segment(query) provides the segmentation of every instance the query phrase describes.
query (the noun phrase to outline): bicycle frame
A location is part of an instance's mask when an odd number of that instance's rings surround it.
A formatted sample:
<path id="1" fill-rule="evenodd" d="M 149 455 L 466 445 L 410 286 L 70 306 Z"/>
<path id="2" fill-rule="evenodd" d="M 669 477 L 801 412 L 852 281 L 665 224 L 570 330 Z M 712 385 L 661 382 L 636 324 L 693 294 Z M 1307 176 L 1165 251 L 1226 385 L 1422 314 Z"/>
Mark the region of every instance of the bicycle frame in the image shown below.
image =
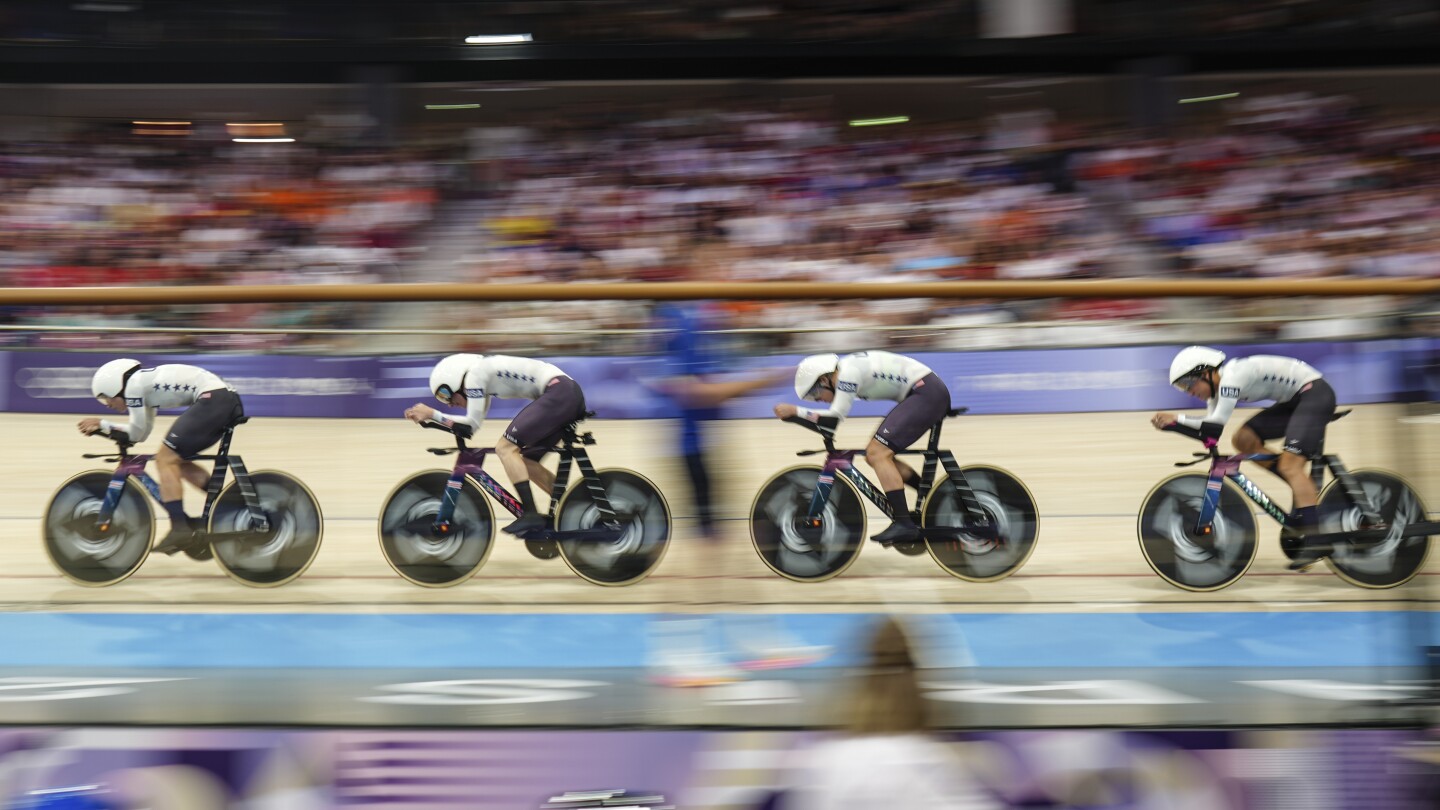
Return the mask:
<path id="1" fill-rule="evenodd" d="M 227 473 L 232 470 L 247 507 L 251 510 L 256 531 L 268 531 L 268 521 L 260 507 L 260 502 L 242 458 L 228 454 L 234 430 L 227 430 L 216 453 L 212 455 L 199 455 L 190 460 L 211 460 L 215 462 L 206 489 L 207 496 L 200 519 L 202 524 L 206 523 L 223 487 Z M 113 474 L 97 517 L 98 525 L 102 531 L 106 530 L 124 492 L 124 481 L 135 477 L 157 503 L 163 503 L 159 483 L 145 470 L 154 454 L 127 455 L 129 444 L 122 444 L 119 463 Z"/>
<path id="2" fill-rule="evenodd" d="M 524 512 L 518 499 L 483 468 L 485 458 L 494 448 L 466 448 L 463 437 L 456 435 L 458 456 L 447 484 L 435 522 L 435 527 L 442 530 L 448 527 L 452 520 L 465 477 L 470 477 L 487 493 L 508 512 L 517 518 Z M 560 462 L 551 491 L 551 501 L 546 519 L 553 525 L 561 498 L 569 482 L 572 462 L 578 468 L 590 494 L 601 514 L 603 523 L 611 524 L 618 520 L 587 453 L 573 445 L 594 443 L 591 434 L 577 435 L 567 430 L 559 448 Z"/>
<path id="3" fill-rule="evenodd" d="M 824 437 L 826 458 L 806 516 L 813 526 L 817 524 L 833 489 L 835 474 L 843 475 L 854 485 L 859 493 L 889 517 L 894 518 L 894 511 L 885 495 L 861 472 L 854 466 L 854 458 L 865 455 L 863 450 L 838 450 L 834 447 L 833 435 L 826 431 L 817 430 Z M 943 466 L 947 478 L 955 487 L 962 506 L 971 516 L 981 521 L 988 520 L 952 453 L 938 448 L 942 422 L 932 427 L 926 449 L 897 451 L 896 455 L 924 455 L 924 460 L 917 491 L 916 508 L 910 512 L 915 523 L 920 523 L 920 512 L 929 493 L 935 484 L 937 467 Z M 821 451 L 804 451 L 802 456 Z"/>
<path id="4" fill-rule="evenodd" d="M 1218 506 L 1224 478 L 1230 478 L 1246 496 L 1281 526 L 1289 524 L 1290 516 L 1282 509 L 1253 481 L 1238 469 L 1244 461 L 1266 462 L 1276 460 L 1279 456 L 1273 453 L 1236 454 L 1228 457 L 1213 456 L 1201 510 L 1196 525 L 1196 534 L 1208 534 Z M 1311 460 L 1311 477 L 1318 492 L 1321 488 L 1326 468 L 1330 470 L 1333 478 L 1340 482 L 1350 500 L 1360 508 L 1365 519 L 1373 523 L 1381 523 L 1381 517 L 1373 508 L 1363 490 L 1358 486 L 1337 455 L 1323 455 Z"/>

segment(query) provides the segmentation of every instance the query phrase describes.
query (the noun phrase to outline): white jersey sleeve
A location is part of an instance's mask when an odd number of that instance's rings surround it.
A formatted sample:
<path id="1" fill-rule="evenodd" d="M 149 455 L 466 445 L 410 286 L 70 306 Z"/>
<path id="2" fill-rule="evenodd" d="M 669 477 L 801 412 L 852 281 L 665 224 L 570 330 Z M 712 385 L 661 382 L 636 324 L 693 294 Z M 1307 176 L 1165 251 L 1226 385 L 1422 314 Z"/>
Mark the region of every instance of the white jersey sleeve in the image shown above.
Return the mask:
<path id="1" fill-rule="evenodd" d="M 1177 422 L 1181 425 L 1202 431 L 1206 436 L 1219 437 L 1232 414 L 1239 399 L 1227 392 L 1224 394 L 1219 393 L 1208 401 L 1209 409 L 1203 417 L 1196 417 L 1185 415 L 1177 415 Z M 1226 387 L 1222 386 L 1220 390 L 1226 392 Z"/>
<path id="2" fill-rule="evenodd" d="M 462 392 L 466 398 L 466 413 L 462 416 L 447 414 L 435 411 L 430 421 L 446 426 L 457 424 L 468 426 L 476 433 L 487 416 L 492 396 L 489 365 L 484 362 L 486 357 L 478 356 L 464 376 Z"/>
<path id="3" fill-rule="evenodd" d="M 478 433 L 479 427 L 488 416 L 488 412 L 494 395 L 486 392 L 489 390 L 489 385 L 482 381 L 475 387 L 470 387 L 470 378 L 467 374 L 466 403 L 466 412 L 464 416 L 454 417 L 452 421 L 467 425 Z"/>
<path id="4" fill-rule="evenodd" d="M 108 434 L 117 430 L 125 433 L 133 443 L 144 441 L 153 429 L 154 419 L 158 409 L 152 405 L 148 405 L 145 398 L 143 384 L 139 380 L 142 373 L 149 370 L 143 370 L 133 375 L 126 385 L 124 394 L 127 410 L 128 422 L 116 424 L 102 419 L 101 424 L 102 431 Z"/>

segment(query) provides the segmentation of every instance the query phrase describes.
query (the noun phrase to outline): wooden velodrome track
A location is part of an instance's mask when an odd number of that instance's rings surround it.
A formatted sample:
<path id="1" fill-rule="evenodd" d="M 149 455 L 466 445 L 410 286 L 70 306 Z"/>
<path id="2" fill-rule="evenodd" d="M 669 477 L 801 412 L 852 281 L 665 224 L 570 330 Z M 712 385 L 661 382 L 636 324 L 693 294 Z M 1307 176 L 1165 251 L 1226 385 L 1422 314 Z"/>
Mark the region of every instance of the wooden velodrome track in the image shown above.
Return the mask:
<path id="1" fill-rule="evenodd" d="M 57 485 L 76 472 L 105 465 L 79 458 L 108 446 L 75 432 L 76 416 L 6 414 L 0 417 L 0 442 L 9 464 L 0 496 L 0 580 L 4 580 L 4 609 L 78 611 L 560 612 L 753 610 L 766 612 L 1107 611 L 1378 609 L 1412 607 L 1440 596 L 1440 554 L 1432 553 L 1423 574 L 1401 589 L 1365 590 L 1345 584 L 1322 565 L 1303 575 L 1287 572 L 1275 540 L 1277 528 L 1261 515 L 1261 555 L 1244 580 L 1217 593 L 1199 594 L 1176 590 L 1153 574 L 1137 550 L 1136 511 L 1146 492 L 1198 446 L 1177 436 L 1152 431 L 1143 413 L 959 417 L 947 424 L 945 443 L 963 464 L 988 462 L 1010 470 L 1029 486 L 1042 513 L 1038 549 L 1017 575 L 980 585 L 950 578 L 927 556 L 911 558 L 870 546 L 841 577 L 819 584 L 796 584 L 770 573 L 752 550 L 745 518 L 755 491 L 771 473 L 801 462 L 793 451 L 818 446 L 812 434 L 770 419 L 719 422 L 711 433 L 725 525 L 723 541 L 705 544 L 696 534 L 680 465 L 672 456 L 673 426 L 663 422 L 601 421 L 586 423 L 600 442 L 590 449 L 597 466 L 627 466 L 653 479 L 666 494 L 677 520 L 670 552 L 650 579 L 624 589 L 596 587 L 579 579 L 560 561 L 531 559 L 519 542 L 502 535 L 488 563 L 473 579 L 456 587 L 431 590 L 412 585 L 394 574 L 379 553 L 375 521 L 381 502 L 399 480 L 413 471 L 446 465 L 423 448 L 443 445 L 449 437 L 394 420 L 256 419 L 239 429 L 234 447 L 252 470 L 279 468 L 302 478 L 316 494 L 327 519 L 324 545 L 314 565 L 299 580 L 275 590 L 249 589 L 225 577 L 213 563 L 154 556 L 132 578 L 111 588 L 88 589 L 70 584 L 53 570 L 40 545 L 38 516 Z M 1329 446 L 1353 469 L 1378 465 L 1398 472 L 1414 483 L 1433 515 L 1440 506 L 1440 420 L 1408 419 L 1403 406 L 1364 406 L 1331 428 Z M 842 446 L 859 446 L 877 420 L 856 419 L 841 428 Z M 1281 481 L 1257 470 L 1252 476 L 1274 496 L 1286 493 Z M 485 445 L 493 441 L 505 422 L 495 419 L 481 432 Z M 191 512 L 198 512 L 200 495 L 187 494 Z M 872 511 L 871 531 L 884 526 Z M 500 477 L 498 462 L 486 466 Z"/>

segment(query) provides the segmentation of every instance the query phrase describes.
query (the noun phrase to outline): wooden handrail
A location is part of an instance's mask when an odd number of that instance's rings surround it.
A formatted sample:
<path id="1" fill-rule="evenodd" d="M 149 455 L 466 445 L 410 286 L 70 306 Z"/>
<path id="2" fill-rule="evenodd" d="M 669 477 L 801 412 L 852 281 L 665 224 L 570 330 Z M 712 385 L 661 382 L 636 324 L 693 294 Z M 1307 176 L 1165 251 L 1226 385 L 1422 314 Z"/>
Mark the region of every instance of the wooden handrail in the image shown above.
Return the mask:
<path id="1" fill-rule="evenodd" d="M 401 284 L 85 287 L 55 288 L 0 288 L 0 306 L 174 305 L 216 303 L 382 302 L 665 300 L 864 300 L 926 298 L 938 299 L 1125 298 L 1211 297 L 1222 298 L 1388 296 L 1440 295 L 1440 279 L 1408 279 L 1330 278 L 1324 279 L 1229 279 L 1195 280 L 1142 279 L 1104 280 L 963 281 L 902 283 L 748 282 L 672 282 L 576 284 Z"/>

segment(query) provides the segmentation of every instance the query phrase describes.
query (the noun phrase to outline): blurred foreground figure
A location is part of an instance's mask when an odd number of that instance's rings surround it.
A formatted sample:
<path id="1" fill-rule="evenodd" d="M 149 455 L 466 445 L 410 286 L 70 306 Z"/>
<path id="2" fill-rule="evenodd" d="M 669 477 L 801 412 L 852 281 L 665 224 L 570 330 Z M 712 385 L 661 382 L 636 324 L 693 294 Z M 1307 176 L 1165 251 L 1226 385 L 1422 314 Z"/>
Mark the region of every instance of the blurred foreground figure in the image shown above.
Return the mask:
<path id="1" fill-rule="evenodd" d="M 789 380 L 789 370 L 772 369 L 750 376 L 735 376 L 729 364 L 735 361 L 716 349 L 706 331 L 718 328 L 708 307 L 703 302 L 694 305 L 662 304 L 655 312 L 655 327 L 666 330 L 663 350 L 668 372 L 658 387 L 675 405 L 681 428 L 678 451 L 684 461 L 700 530 L 706 540 L 718 538 L 713 481 L 706 452 L 705 424 L 721 419 L 723 406 L 729 401 Z"/>
<path id="2" fill-rule="evenodd" d="M 671 400 L 680 423 L 678 454 L 684 463 L 702 543 L 694 549 L 703 575 L 713 581 L 700 580 L 687 590 L 695 605 L 707 608 L 721 598 L 726 553 L 733 553 L 723 545 L 716 499 L 716 482 L 711 473 L 713 454 L 707 452 L 709 425 L 721 419 L 726 405 L 733 400 L 790 380 L 792 373 L 788 368 L 773 368 L 746 374 L 735 374 L 739 359 L 722 350 L 711 333 L 723 326 L 715 309 L 705 301 L 686 304 L 661 304 L 654 313 L 655 327 L 665 330 L 663 353 L 665 373 L 652 385 Z M 651 629 L 649 680 L 660 685 L 678 687 L 710 687 L 744 680 L 746 672 L 805 666 L 827 655 L 828 648 L 801 642 L 781 626 L 781 620 L 761 614 L 749 615 L 670 617 L 655 622 Z"/>
<path id="3" fill-rule="evenodd" d="M 772 810 L 873 810 L 877 808 L 913 808 L 917 810 L 983 810 L 1002 807 L 971 778 L 956 753 L 928 733 L 927 706 L 917 681 L 915 663 L 905 631 L 894 618 L 883 618 L 869 643 L 869 660 L 847 700 L 840 704 L 847 713 L 842 738 L 819 744 L 800 754 L 782 792 L 773 798 Z"/>

